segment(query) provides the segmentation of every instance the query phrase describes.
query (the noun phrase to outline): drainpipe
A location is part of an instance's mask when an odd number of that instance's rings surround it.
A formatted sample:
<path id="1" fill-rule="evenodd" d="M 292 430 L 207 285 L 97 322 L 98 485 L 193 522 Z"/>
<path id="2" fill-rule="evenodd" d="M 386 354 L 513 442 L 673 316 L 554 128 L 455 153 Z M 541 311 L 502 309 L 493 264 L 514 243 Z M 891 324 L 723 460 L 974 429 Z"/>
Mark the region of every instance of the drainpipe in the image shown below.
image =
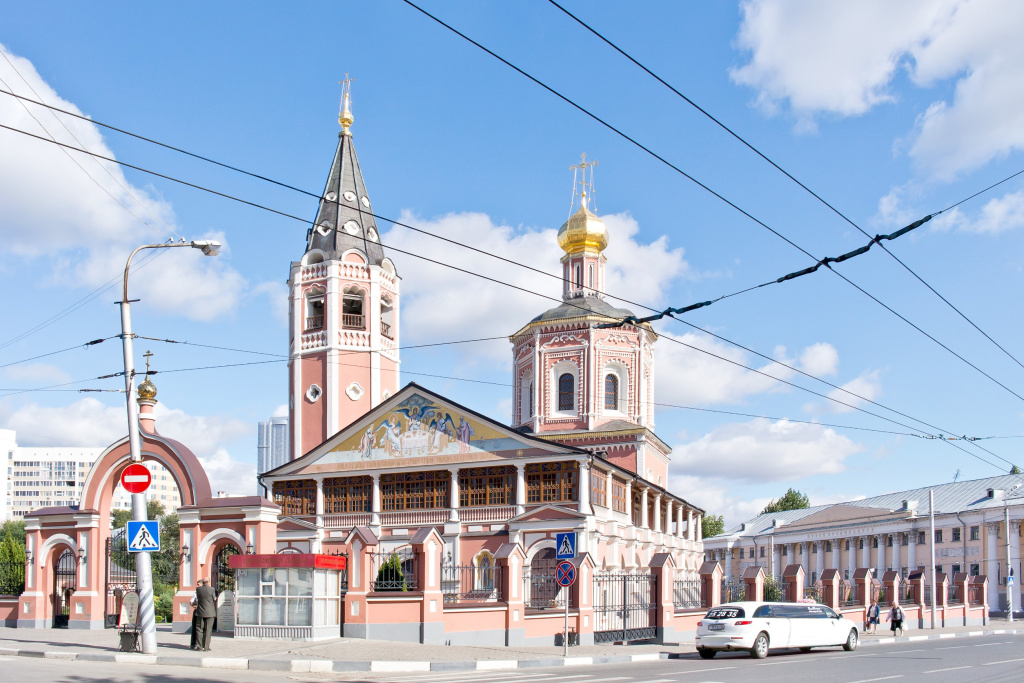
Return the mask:
<path id="1" fill-rule="evenodd" d="M 269 490 L 267 486 L 263 482 L 263 474 L 259 474 L 257 477 L 259 485 L 263 488 L 264 494 L 263 498 L 269 499 Z"/>

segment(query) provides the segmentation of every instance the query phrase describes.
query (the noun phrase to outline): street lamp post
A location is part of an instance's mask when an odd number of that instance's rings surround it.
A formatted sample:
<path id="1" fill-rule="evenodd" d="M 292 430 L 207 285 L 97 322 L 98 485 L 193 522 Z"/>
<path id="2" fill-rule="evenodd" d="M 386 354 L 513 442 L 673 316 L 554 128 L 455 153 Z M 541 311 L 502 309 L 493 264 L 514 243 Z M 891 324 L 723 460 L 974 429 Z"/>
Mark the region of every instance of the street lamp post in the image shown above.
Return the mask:
<path id="1" fill-rule="evenodd" d="M 141 445 L 138 422 L 138 406 L 135 400 L 133 350 L 130 305 L 128 294 L 128 277 L 132 259 L 140 250 L 147 249 L 186 247 L 201 249 L 205 255 L 217 255 L 221 245 L 215 240 L 187 241 L 145 245 L 134 250 L 127 260 L 124 274 L 122 298 L 120 302 L 128 424 L 130 456 L 132 462 L 141 462 Z M 150 553 L 141 552 L 136 555 L 136 586 L 139 596 L 139 616 L 142 652 L 146 654 L 156 654 L 156 639 L 155 612 Z M 148 517 L 145 493 L 134 493 L 132 497 L 132 518 L 136 521 L 145 521 Z"/>

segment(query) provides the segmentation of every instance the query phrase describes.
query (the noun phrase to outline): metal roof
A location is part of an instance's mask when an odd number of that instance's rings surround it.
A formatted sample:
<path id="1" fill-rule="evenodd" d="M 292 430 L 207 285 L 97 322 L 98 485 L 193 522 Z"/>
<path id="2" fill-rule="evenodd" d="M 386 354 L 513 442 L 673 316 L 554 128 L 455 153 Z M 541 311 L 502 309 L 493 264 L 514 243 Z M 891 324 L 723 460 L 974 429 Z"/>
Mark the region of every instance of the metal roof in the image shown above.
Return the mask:
<path id="1" fill-rule="evenodd" d="M 870 510 L 886 513 L 902 510 L 904 501 L 915 502 L 918 516 L 930 514 L 929 501 L 929 490 L 934 492 L 935 514 L 963 512 L 1002 507 L 1005 498 L 988 496 L 989 489 L 1002 490 L 1006 500 L 1014 504 L 1024 504 L 1024 475 L 1004 475 L 988 478 L 936 485 L 883 494 L 864 499 L 794 510 L 761 514 L 724 532 L 720 537 L 742 538 L 763 535 L 775 526 L 776 519 L 780 522 L 783 530 L 789 525 L 835 506 L 856 507 L 866 508 L 865 516 L 871 514 Z M 1008 493 L 1013 486 L 1020 486 L 1014 492 Z"/>

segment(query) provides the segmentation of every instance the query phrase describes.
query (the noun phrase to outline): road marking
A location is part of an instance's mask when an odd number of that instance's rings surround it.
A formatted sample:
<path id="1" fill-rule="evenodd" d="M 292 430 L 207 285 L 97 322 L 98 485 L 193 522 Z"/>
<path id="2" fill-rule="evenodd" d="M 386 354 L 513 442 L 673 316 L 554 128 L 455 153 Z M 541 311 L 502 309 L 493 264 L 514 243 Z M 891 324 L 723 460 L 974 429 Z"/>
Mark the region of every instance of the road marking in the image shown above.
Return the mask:
<path id="1" fill-rule="evenodd" d="M 871 683 L 877 681 L 881 681 L 895 679 L 904 677 L 902 675 L 896 675 L 892 676 L 878 678 L 868 679 L 864 679 L 857 681 L 849 682 L 852 683 Z"/>
<path id="2" fill-rule="evenodd" d="M 964 645 L 960 646 L 950 646 L 938 648 L 931 648 L 934 650 L 939 650 L 958 649 L 962 649 L 968 647 L 967 645 Z"/>
<path id="3" fill-rule="evenodd" d="M 983 663 L 982 666 L 987 666 L 1019 662 L 1024 661 L 1024 658 L 1017 658 L 1019 659 L 1004 660 L 995 662 L 991 662 Z"/>
<path id="4" fill-rule="evenodd" d="M 983 647 L 988 646 L 1005 644 L 1009 644 L 1009 641 L 1000 641 L 1002 642 L 990 643 L 972 645 L 975 647 Z"/>
<path id="5" fill-rule="evenodd" d="M 602 683 L 612 681 L 633 680 L 629 677 L 611 677 L 609 678 L 590 679 L 585 683 Z"/>
<path id="6" fill-rule="evenodd" d="M 737 668 L 734 666 L 723 667 L 709 668 L 690 671 L 685 671 L 679 672 L 680 675 L 687 674 L 698 674 L 712 671 L 716 671 L 727 670 Z M 645 683 L 659 683 L 659 681 L 648 681 Z"/>
<path id="7" fill-rule="evenodd" d="M 974 668 L 969 665 L 965 666 L 947 668 L 935 670 L 924 671 L 921 673 L 926 674 L 944 672 L 959 670 L 970 668 Z"/>

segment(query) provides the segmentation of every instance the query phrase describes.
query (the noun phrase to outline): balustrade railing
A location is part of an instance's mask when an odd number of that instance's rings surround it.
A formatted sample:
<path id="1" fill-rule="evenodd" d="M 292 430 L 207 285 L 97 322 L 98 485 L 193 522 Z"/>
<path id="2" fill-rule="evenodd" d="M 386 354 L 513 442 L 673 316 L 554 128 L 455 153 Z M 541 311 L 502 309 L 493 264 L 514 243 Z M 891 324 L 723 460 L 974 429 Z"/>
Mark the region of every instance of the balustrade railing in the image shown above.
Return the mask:
<path id="1" fill-rule="evenodd" d="M 323 315 L 318 315 L 314 316 L 310 316 L 306 317 L 305 331 L 309 331 L 322 329 L 324 325 Z"/>
<path id="2" fill-rule="evenodd" d="M 486 507 L 465 507 L 459 508 L 459 519 L 463 522 L 493 522 L 506 521 L 516 515 L 516 510 L 515 506 L 488 506 Z"/>
<path id="3" fill-rule="evenodd" d="M 472 566 L 461 566 L 441 565 L 441 589 L 444 604 L 492 602 L 502 600 L 501 579 L 501 567 L 492 565 Z"/>
<path id="4" fill-rule="evenodd" d="M 394 339 L 391 329 L 391 325 L 387 323 L 381 322 L 381 335 L 389 339 Z"/>
<path id="5" fill-rule="evenodd" d="M 370 525 L 372 520 L 372 515 L 369 513 L 344 513 L 342 514 L 327 514 L 323 516 L 323 527 L 336 529 Z"/>
<path id="6" fill-rule="evenodd" d="M 382 526 L 430 525 L 441 524 L 445 523 L 450 518 L 450 513 L 448 509 L 437 509 L 433 510 L 410 510 L 386 512 L 380 514 L 381 522 Z"/>
<path id="7" fill-rule="evenodd" d="M 348 329 L 361 330 L 365 329 L 365 317 L 360 314 L 342 314 L 342 325 L 344 329 Z"/>

